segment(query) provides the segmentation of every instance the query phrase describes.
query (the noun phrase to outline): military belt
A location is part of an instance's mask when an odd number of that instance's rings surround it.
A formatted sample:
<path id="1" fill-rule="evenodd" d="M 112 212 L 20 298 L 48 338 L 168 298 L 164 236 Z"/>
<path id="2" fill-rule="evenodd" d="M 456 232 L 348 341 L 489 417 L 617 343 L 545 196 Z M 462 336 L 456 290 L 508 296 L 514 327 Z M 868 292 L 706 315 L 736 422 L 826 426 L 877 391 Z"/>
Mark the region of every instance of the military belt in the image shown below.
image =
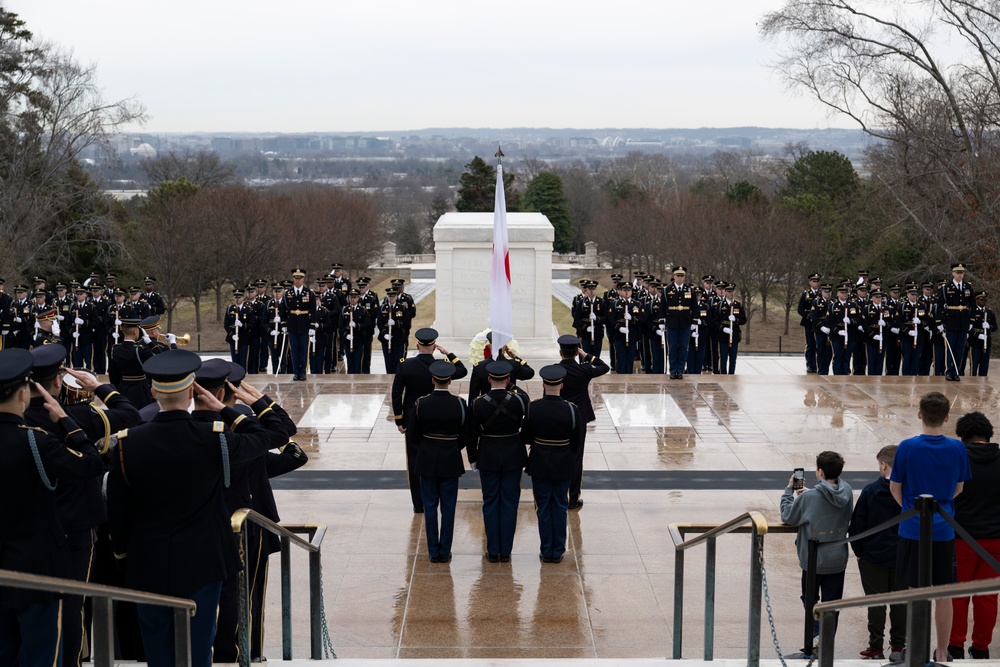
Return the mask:
<path id="1" fill-rule="evenodd" d="M 956 310 L 960 311 L 964 310 L 968 308 L 967 306 L 947 306 L 945 307 L 949 310 Z"/>
<path id="2" fill-rule="evenodd" d="M 691 307 L 683 306 L 668 306 L 668 310 L 689 310 L 690 308 Z"/>
<path id="3" fill-rule="evenodd" d="M 293 310 L 288 312 L 291 313 L 289 314 L 300 316 L 305 315 L 309 315 L 310 313 L 309 311 L 303 310 Z"/>
<path id="4" fill-rule="evenodd" d="M 568 439 L 564 440 L 550 440 L 536 437 L 534 440 L 535 443 L 540 445 L 555 446 L 566 446 L 570 444 L 570 442 Z"/>
<path id="5" fill-rule="evenodd" d="M 430 439 L 434 440 L 447 441 L 455 441 L 459 439 L 457 435 L 430 434 L 424 434 L 424 437 Z"/>
<path id="6" fill-rule="evenodd" d="M 481 437 L 505 438 L 512 437 L 520 435 L 520 430 L 512 433 L 506 434 L 487 434 L 485 433 L 481 434 Z"/>
<path id="7" fill-rule="evenodd" d="M 145 381 L 147 376 L 143 375 L 131 376 L 127 375 L 123 375 L 122 378 L 123 381 Z"/>

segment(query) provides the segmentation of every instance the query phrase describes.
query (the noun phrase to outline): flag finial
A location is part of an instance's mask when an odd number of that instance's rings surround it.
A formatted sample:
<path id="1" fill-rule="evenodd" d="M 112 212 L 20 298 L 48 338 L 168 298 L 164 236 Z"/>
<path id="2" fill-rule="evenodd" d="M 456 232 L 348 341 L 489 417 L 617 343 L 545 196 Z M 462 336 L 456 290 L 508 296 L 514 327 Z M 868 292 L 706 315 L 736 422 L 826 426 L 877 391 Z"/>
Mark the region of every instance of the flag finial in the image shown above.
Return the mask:
<path id="1" fill-rule="evenodd" d="M 498 145 L 498 149 L 494 157 L 496 157 L 498 162 L 498 164 L 502 164 L 502 159 L 504 156 L 504 154 L 499 144 Z"/>

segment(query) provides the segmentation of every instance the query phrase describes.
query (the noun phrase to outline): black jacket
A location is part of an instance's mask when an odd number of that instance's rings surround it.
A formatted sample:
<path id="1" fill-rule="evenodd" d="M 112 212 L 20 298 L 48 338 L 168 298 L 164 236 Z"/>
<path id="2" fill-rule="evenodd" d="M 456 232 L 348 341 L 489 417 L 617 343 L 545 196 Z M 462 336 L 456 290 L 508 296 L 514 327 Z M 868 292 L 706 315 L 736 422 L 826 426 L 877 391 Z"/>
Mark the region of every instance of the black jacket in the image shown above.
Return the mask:
<path id="1" fill-rule="evenodd" d="M 564 399 L 573 403 L 578 407 L 581 419 L 584 424 L 591 422 L 596 419 L 589 392 L 589 384 L 592 379 L 608 373 L 611 369 L 601 358 L 593 355 L 587 355 L 583 363 L 579 363 L 576 357 L 561 360 L 559 365 L 565 368 L 567 372 L 560 395 Z"/>
<path id="2" fill-rule="evenodd" d="M 493 389 L 478 398 L 471 406 L 474 436 L 468 448 L 468 457 L 470 462 L 476 462 L 480 470 L 504 472 L 514 470 L 523 470 L 527 462 L 527 454 L 521 434 L 522 421 L 527 410 L 527 405 L 518 393 L 510 392 L 505 389 Z"/>
<path id="3" fill-rule="evenodd" d="M 416 443 L 417 453 L 415 471 L 422 477 L 445 478 L 457 478 L 466 471 L 460 450 L 468 445 L 472 431 L 468 407 L 465 401 L 446 390 L 435 390 L 428 395 L 418 399 L 414 404 L 407 429 L 407 437 Z"/>
<path id="4" fill-rule="evenodd" d="M 419 354 L 414 357 L 406 359 L 398 368 L 394 377 L 391 393 L 392 408 L 396 425 L 406 425 L 409 421 L 409 414 L 404 419 L 404 414 L 413 406 L 417 399 L 430 393 L 433 389 L 433 382 L 429 369 L 430 365 L 436 360 L 432 354 Z M 448 360 L 456 366 L 456 372 L 452 379 L 457 380 L 466 376 L 468 372 L 463 363 L 453 353 L 448 355 Z"/>
<path id="5" fill-rule="evenodd" d="M 955 520 L 977 540 L 1000 538 L 1000 515 L 997 511 L 1000 506 L 1000 445 L 993 443 L 983 445 L 966 444 L 973 478 L 965 482 L 962 493 L 955 498 Z"/>
<path id="6" fill-rule="evenodd" d="M 575 468 L 575 454 L 580 445 L 585 427 L 585 423 L 581 418 L 576 406 L 558 396 L 548 395 L 531 403 L 523 423 L 522 433 L 524 441 L 530 448 L 527 472 L 531 477 L 546 480 L 558 481 L 571 479 Z"/>
<path id="7" fill-rule="evenodd" d="M 853 536 L 876 526 L 900 514 L 900 507 L 890 493 L 889 479 L 880 476 L 864 487 L 855 505 L 849 527 L 849 534 Z M 892 568 L 896 567 L 896 557 L 898 541 L 898 526 L 894 526 L 866 538 L 850 543 L 856 556 L 877 567 Z"/>
<path id="8" fill-rule="evenodd" d="M 490 391 L 489 376 L 487 367 L 494 359 L 489 358 L 475 364 L 470 375 L 470 386 L 468 400 L 470 407 L 478 397 Z M 508 384 L 508 389 L 519 380 L 526 381 L 534 377 L 535 373 L 534 369 L 519 357 L 510 358 L 502 354 L 497 359 L 506 361 L 512 365 L 511 380 Z"/>

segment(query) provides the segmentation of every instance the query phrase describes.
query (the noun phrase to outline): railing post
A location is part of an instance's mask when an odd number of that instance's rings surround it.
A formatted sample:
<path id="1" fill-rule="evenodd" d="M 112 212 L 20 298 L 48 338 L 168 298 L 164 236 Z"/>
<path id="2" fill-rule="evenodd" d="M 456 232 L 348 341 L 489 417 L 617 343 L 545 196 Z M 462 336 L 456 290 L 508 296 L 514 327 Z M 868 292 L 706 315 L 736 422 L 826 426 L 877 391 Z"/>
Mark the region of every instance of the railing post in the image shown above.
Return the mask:
<path id="1" fill-rule="evenodd" d="M 929 661 L 932 612 L 932 603 L 929 599 L 910 603 L 907 619 L 907 665 L 926 665 Z M 918 549 L 918 587 L 930 586 L 932 582 L 933 534 L 933 522 L 937 503 L 931 495 L 923 494 L 916 499 L 915 506 L 919 513 L 920 523 Z"/>
<path id="2" fill-rule="evenodd" d="M 762 614 L 763 573 L 761 567 L 760 556 L 764 547 L 764 535 L 758 534 L 756 523 L 751 523 L 751 550 L 750 583 L 748 620 L 748 667 L 759 667 L 760 657 L 760 641 Z"/>
<path id="3" fill-rule="evenodd" d="M 321 604 L 321 551 L 309 552 L 310 601 L 311 656 L 312 660 L 319 660 L 323 658 L 322 649 Z"/>
<path id="4" fill-rule="evenodd" d="M 283 660 L 292 661 L 292 618 L 291 595 L 290 548 L 290 541 L 288 537 L 283 535 L 280 539 L 280 564 L 281 586 L 282 620 L 282 646 Z"/>
<path id="5" fill-rule="evenodd" d="M 238 629 L 237 638 L 239 650 L 239 667 L 249 667 L 251 655 L 250 650 L 250 608 L 249 585 L 250 580 L 249 555 L 248 521 L 244 521 L 237 536 L 241 559 L 240 569 L 238 575 L 237 595 Z"/>
<path id="6" fill-rule="evenodd" d="M 834 647 L 838 616 L 837 612 L 833 611 L 829 611 L 823 613 L 820 619 L 819 665 L 822 667 L 833 667 L 834 663 Z"/>
<path id="7" fill-rule="evenodd" d="M 673 659 L 681 659 L 682 649 L 683 613 L 684 560 L 685 554 L 685 550 L 676 550 L 675 555 L 674 592 L 673 619 L 673 646 L 672 655 Z"/>
<path id="8" fill-rule="evenodd" d="M 714 630 L 715 608 L 715 584 L 716 562 L 716 538 L 712 537 L 706 543 L 705 607 L 704 634 L 704 659 L 712 662 L 714 653 Z"/>
<path id="9" fill-rule="evenodd" d="M 808 551 L 805 589 L 804 594 L 805 618 L 803 632 L 803 653 L 807 656 L 812 656 L 814 643 L 814 625 L 813 609 L 817 601 L 817 566 L 819 541 L 811 538 L 808 543 Z"/>
<path id="10" fill-rule="evenodd" d="M 191 628 L 190 624 L 193 613 L 186 609 L 178 608 L 173 609 L 174 627 L 174 642 L 175 664 L 178 667 L 192 667 L 191 646 Z"/>
<path id="11" fill-rule="evenodd" d="M 93 614 L 92 653 L 94 660 L 94 667 L 112 667 L 114 663 L 114 647 L 112 599 L 104 597 L 91 597 Z"/>

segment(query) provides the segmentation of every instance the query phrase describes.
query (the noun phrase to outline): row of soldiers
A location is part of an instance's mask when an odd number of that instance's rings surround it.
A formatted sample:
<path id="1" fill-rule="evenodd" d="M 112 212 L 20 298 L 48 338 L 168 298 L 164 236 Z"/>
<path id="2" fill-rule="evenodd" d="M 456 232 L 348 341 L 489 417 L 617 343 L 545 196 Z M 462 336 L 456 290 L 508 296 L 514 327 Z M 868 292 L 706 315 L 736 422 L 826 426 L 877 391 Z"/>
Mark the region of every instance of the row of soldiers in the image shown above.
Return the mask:
<path id="1" fill-rule="evenodd" d="M 0 565 L 2 569 L 104 583 L 195 600 L 199 608 L 191 620 L 192 664 L 206 667 L 214 659 L 232 663 L 240 659 L 237 632 L 237 577 L 243 555 L 249 566 L 250 653 L 256 659 L 261 656 L 266 558 L 281 547 L 269 533 L 251 530 L 248 553 L 239 552 L 229 519 L 237 508 L 251 508 L 276 523 L 279 519 L 268 479 L 301 467 L 308 459 L 291 439 L 297 428 L 281 407 L 253 387 L 242 383 L 244 370 L 218 358 L 202 363 L 197 354 L 175 349 L 147 358 L 140 369 L 150 380 L 158 402 L 139 409 L 118 389 L 85 372 L 63 369 L 67 354 L 60 345 L 45 345 L 29 350 L 0 350 L 0 430 L 5 444 L 0 461 L 9 478 L 0 491 L 5 506 L 27 508 L 0 517 Z M 0 665 L 81 664 L 91 621 L 89 607 L 82 598 L 0 587 Z M 163 666 L 175 664 L 172 609 L 116 603 L 115 657 Z M 84 394 L 66 392 L 72 381 Z M 106 406 L 99 408 L 90 401 L 95 395 Z"/>
<path id="2" fill-rule="evenodd" d="M 856 282 L 842 282 L 836 288 L 816 273 L 809 276 L 809 287 L 799 296 L 798 311 L 805 336 L 807 373 L 847 375 L 935 375 L 957 382 L 968 366 L 972 376 L 988 376 L 992 332 L 997 326 L 995 313 L 987 306 L 988 292 L 974 288 L 965 278 L 966 268 L 961 262 L 951 265 L 951 279 L 939 282 L 892 284 L 885 290 L 880 279 L 871 277 L 868 270 L 860 271 Z"/>
<path id="3" fill-rule="evenodd" d="M 672 379 L 680 379 L 684 373 L 697 374 L 708 372 L 731 374 L 735 372 L 736 360 L 742 335 L 741 327 L 747 323 L 745 309 L 735 297 L 736 284 L 703 275 L 701 287 L 688 284 L 686 266 L 674 266 L 672 279 L 665 283 L 648 274 L 636 273 L 631 281 L 616 273 L 611 276 L 615 286 L 598 296 L 596 280 L 580 281 L 581 294 L 576 296 L 571 305 L 574 327 L 584 349 L 590 354 L 600 357 L 605 337 L 609 340 L 611 367 L 619 374 L 633 374 L 636 361 L 644 373 L 663 374 L 669 370 Z"/>
<path id="4" fill-rule="evenodd" d="M 343 274 L 343 266 L 335 262 L 330 273 L 316 279 L 317 289 L 313 290 L 305 285 L 306 272 L 300 268 L 293 269 L 291 280 L 270 283 L 271 294 L 267 294 L 268 281 L 261 279 L 233 292 L 234 303 L 227 308 L 224 326 L 232 360 L 252 374 L 268 372 L 269 362 L 273 373 L 291 373 L 294 380 L 305 380 L 307 366 L 312 374 L 336 373 L 339 361 L 343 361 L 347 374 L 370 373 L 373 342 L 376 337 L 381 346 L 387 373 L 393 374 L 406 354 L 411 325 L 416 315 L 415 300 L 404 290 L 405 280 L 393 277 L 383 299 L 370 289 L 371 277 L 361 275 L 354 283 Z"/>

